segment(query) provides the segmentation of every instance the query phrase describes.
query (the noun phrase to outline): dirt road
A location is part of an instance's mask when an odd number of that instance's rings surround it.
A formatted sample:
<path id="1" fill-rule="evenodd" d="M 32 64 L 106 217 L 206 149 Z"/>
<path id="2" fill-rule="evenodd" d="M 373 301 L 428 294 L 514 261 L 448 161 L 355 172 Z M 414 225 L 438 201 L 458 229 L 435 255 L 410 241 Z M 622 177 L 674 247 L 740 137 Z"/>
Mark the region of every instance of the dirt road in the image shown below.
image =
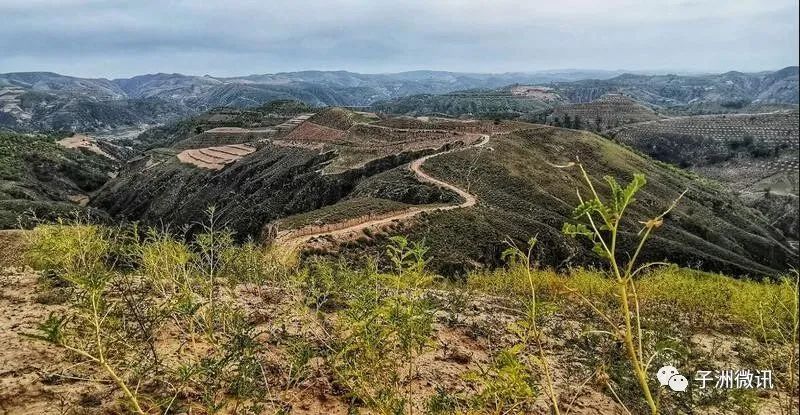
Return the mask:
<path id="1" fill-rule="evenodd" d="M 360 232 L 367 228 L 378 226 L 395 221 L 399 221 L 411 218 L 425 212 L 441 210 L 440 211 L 471 207 L 477 203 L 477 197 L 467 191 L 447 182 L 434 178 L 422 170 L 422 165 L 429 159 L 454 152 L 483 146 L 490 140 L 490 136 L 484 134 L 478 143 L 466 147 L 453 149 L 429 155 L 416 159 L 410 163 L 409 167 L 415 174 L 418 180 L 436 185 L 454 192 L 464 199 L 463 203 L 445 206 L 435 206 L 417 207 L 400 212 L 378 219 L 367 220 L 361 223 L 348 225 L 337 229 L 297 236 L 297 230 L 289 231 L 283 236 L 279 235 L 276 242 L 284 246 L 295 247 L 301 245 L 310 239 L 326 235 L 336 237 Z"/>

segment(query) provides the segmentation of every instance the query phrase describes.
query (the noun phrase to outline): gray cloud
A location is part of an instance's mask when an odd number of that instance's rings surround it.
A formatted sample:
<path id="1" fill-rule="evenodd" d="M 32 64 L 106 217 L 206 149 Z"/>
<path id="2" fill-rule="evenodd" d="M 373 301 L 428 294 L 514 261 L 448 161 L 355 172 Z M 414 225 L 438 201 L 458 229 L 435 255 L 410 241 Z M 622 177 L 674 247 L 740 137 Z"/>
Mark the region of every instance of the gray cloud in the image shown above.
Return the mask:
<path id="1" fill-rule="evenodd" d="M 257 1 L 229 0 L 222 2 L 165 0 L 116 1 L 98 0 L 0 0 L 0 72 L 46 70 L 75 75 L 113 77 L 160 71 L 224 76 L 308 69 L 344 69 L 361 72 L 389 72 L 418 69 L 436 69 L 476 72 L 529 71 L 558 68 L 573 68 L 650 70 L 669 69 L 709 71 L 773 69 L 798 63 L 798 6 L 796 0 L 710 0 L 704 1 L 666 0 L 563 0 L 558 2 L 503 0 L 489 2 L 472 0 L 386 2 L 357 0 Z"/>

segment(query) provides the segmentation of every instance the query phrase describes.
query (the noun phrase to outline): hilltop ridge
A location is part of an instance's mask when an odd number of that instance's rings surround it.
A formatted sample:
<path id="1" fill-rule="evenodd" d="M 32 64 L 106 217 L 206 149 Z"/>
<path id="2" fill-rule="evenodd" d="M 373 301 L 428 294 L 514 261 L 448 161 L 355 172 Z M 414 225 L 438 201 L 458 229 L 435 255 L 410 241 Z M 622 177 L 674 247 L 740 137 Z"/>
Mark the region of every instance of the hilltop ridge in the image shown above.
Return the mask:
<path id="1" fill-rule="evenodd" d="M 415 71 L 392 74 L 361 74 L 343 71 L 309 71 L 229 77 L 221 77 L 158 73 L 110 80 L 72 77 L 49 72 L 10 73 L 0 74 L 0 128 L 22 131 L 61 130 L 77 132 L 110 130 L 116 128 L 162 123 L 221 106 L 248 107 L 282 99 L 297 100 L 313 106 L 367 106 L 375 104 L 382 111 L 393 113 L 433 114 L 516 117 L 549 109 L 553 102 L 520 97 L 503 98 L 510 85 L 533 85 L 553 87 L 558 96 L 556 103 L 586 103 L 608 93 L 623 93 L 648 104 L 698 112 L 710 104 L 726 106 L 797 104 L 797 67 L 788 67 L 778 71 L 754 73 L 730 73 L 715 75 L 638 75 L 609 71 L 549 71 L 529 73 L 480 74 L 437 71 Z M 469 97 L 470 91 L 481 91 L 482 97 Z M 485 108 L 487 99 L 500 101 Z M 449 100 L 462 101 L 453 105 Z"/>

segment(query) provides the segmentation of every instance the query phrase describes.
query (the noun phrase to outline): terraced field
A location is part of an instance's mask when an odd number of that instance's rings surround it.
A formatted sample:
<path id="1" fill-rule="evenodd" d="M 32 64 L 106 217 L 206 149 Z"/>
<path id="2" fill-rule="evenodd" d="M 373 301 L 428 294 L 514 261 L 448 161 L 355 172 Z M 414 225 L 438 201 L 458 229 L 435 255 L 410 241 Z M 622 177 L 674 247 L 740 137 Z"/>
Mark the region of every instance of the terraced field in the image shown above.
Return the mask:
<path id="1" fill-rule="evenodd" d="M 289 131 L 293 129 L 303 122 L 307 120 L 315 114 L 313 113 L 305 113 L 294 117 L 272 128 L 281 131 Z"/>
<path id="2" fill-rule="evenodd" d="M 798 148 L 798 112 L 779 112 L 777 113 L 721 115 L 685 117 L 678 117 L 660 121 L 643 123 L 621 129 L 615 135 L 619 140 L 627 142 L 635 142 L 643 136 L 671 134 L 706 137 L 726 144 L 735 142 L 749 136 L 762 143 L 774 146 L 785 146 L 789 148 Z"/>
<path id="3" fill-rule="evenodd" d="M 116 158 L 102 150 L 92 138 L 88 136 L 79 134 L 74 135 L 60 140 L 57 143 L 63 147 L 72 149 L 83 148 L 96 154 L 98 154 L 113 160 Z"/>
<path id="4" fill-rule="evenodd" d="M 231 145 L 185 150 L 179 153 L 177 157 L 181 162 L 191 164 L 201 168 L 215 170 L 219 170 L 243 157 L 255 152 L 256 148 L 248 144 L 233 144 Z"/>
<path id="5" fill-rule="evenodd" d="M 215 145 L 222 145 L 252 142 L 263 142 L 278 137 L 291 131 L 314 114 L 309 113 L 305 113 L 293 117 L 277 125 L 267 126 L 259 126 L 247 128 L 242 127 L 224 126 L 212 128 L 192 136 L 175 144 L 175 148 L 182 149 L 203 148 Z"/>
<path id="6" fill-rule="evenodd" d="M 281 139 L 279 144 L 314 148 L 318 148 L 324 145 L 337 142 L 343 138 L 346 133 L 346 131 L 317 124 L 310 121 L 305 121 L 287 135 Z"/>
<path id="7" fill-rule="evenodd" d="M 322 111 L 307 119 L 285 136 L 275 138 L 269 141 L 276 145 L 305 148 L 323 151 L 334 151 L 338 155 L 325 169 L 325 173 L 338 173 L 363 166 L 369 162 L 397 154 L 412 152 L 436 150 L 446 147 L 475 144 L 485 133 L 500 132 L 502 128 L 512 128 L 508 124 L 493 131 L 493 123 L 476 121 L 464 122 L 456 120 L 406 118 L 400 121 L 371 117 L 361 113 L 338 108 L 331 108 Z"/>
<path id="8" fill-rule="evenodd" d="M 659 160 L 680 166 L 699 174 L 719 181 L 742 196 L 749 205 L 759 210 L 787 235 L 797 239 L 799 233 L 797 217 L 798 209 L 797 198 L 800 193 L 800 124 L 798 111 L 768 113 L 679 117 L 627 126 L 605 132 L 611 137 Z"/>
<path id="9" fill-rule="evenodd" d="M 568 104 L 555 107 L 549 119 L 550 123 L 562 123 L 569 119 L 571 123 L 577 123 L 581 125 L 571 125 L 576 129 L 581 128 L 595 131 L 599 131 L 624 125 L 649 121 L 657 120 L 661 117 L 653 110 L 628 97 L 617 94 L 609 94 L 594 101 L 587 103 Z"/>

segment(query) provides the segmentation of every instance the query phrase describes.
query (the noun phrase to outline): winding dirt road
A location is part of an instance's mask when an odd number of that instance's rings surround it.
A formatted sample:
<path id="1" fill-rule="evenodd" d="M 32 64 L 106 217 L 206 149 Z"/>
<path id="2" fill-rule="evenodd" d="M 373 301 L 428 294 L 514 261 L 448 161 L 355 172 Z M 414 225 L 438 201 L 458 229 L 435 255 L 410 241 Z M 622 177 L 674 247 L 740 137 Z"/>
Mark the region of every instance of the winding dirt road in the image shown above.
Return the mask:
<path id="1" fill-rule="evenodd" d="M 286 231 L 283 236 L 279 233 L 276 242 L 284 246 L 294 247 L 299 246 L 311 239 L 323 236 L 342 236 L 363 231 L 364 229 L 414 217 L 424 212 L 437 211 L 443 211 L 474 206 L 477 202 L 477 197 L 467 191 L 447 182 L 437 179 L 422 171 L 422 165 L 429 159 L 454 152 L 481 147 L 488 143 L 490 139 L 489 135 L 483 134 L 481 139 L 478 143 L 429 155 L 416 159 L 410 163 L 409 167 L 415 174 L 417 179 L 422 182 L 430 183 L 457 193 L 464 201 L 458 204 L 442 206 L 436 206 L 414 207 L 383 217 L 345 226 L 340 229 L 335 229 L 321 232 L 295 236 L 298 230 Z"/>

